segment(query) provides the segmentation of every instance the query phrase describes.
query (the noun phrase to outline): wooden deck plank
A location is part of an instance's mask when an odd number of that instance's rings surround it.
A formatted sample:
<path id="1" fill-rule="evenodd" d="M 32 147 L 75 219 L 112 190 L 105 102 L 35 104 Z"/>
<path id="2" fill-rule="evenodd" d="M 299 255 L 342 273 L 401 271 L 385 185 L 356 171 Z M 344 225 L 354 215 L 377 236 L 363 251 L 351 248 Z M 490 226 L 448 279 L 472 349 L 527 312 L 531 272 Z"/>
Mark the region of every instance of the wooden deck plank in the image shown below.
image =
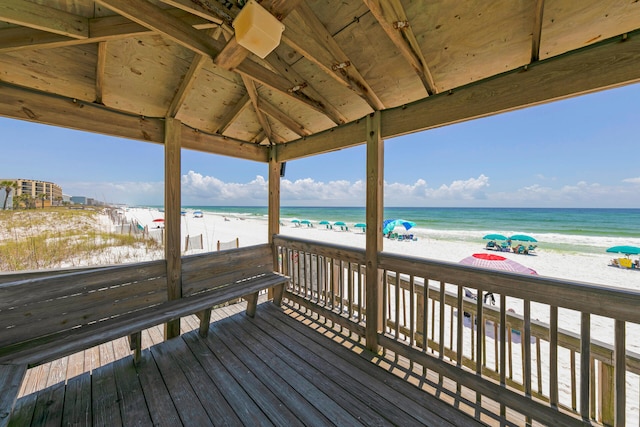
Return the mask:
<path id="1" fill-rule="evenodd" d="M 213 355 L 204 341 L 194 334 L 188 334 L 182 337 L 186 343 L 190 348 L 207 374 L 215 384 L 219 384 L 220 390 L 226 400 L 234 410 L 236 414 L 245 425 L 260 426 L 273 426 L 273 425 L 251 398 L 244 389 L 234 378 L 217 358 Z"/>
<path id="2" fill-rule="evenodd" d="M 152 421 L 136 371 L 132 356 L 119 359 L 114 363 L 114 373 L 118 396 L 127 396 L 127 398 L 119 399 L 121 416 L 124 425 L 151 425 Z"/>
<path id="3" fill-rule="evenodd" d="M 270 364 L 264 361 L 242 344 L 249 338 L 245 331 L 239 328 L 232 322 L 226 322 L 223 327 L 217 327 L 211 328 L 211 332 L 239 359 L 262 383 L 289 410 L 306 426 L 322 426 L 330 424 L 329 420 L 316 408 L 275 372 L 271 369 Z"/>
<path id="4" fill-rule="evenodd" d="M 256 329 L 255 337 L 288 365 L 293 372 L 311 382 L 320 390 L 327 395 L 332 397 L 346 411 L 366 425 L 393 425 L 388 420 L 370 408 L 368 404 L 357 397 L 361 391 L 350 387 L 340 379 L 335 380 L 326 376 L 324 370 L 331 371 L 331 367 L 326 365 L 320 366 L 313 362 L 314 356 L 309 354 L 309 358 L 301 357 L 288 346 L 297 344 L 289 342 L 288 345 L 271 338 L 260 329 Z M 263 313 L 260 309 L 257 316 L 257 321 L 248 323 L 253 325 L 263 321 Z"/>
<path id="5" fill-rule="evenodd" d="M 14 410 L 8 424 L 8 427 L 19 427 L 30 426 L 33 418 L 37 397 L 37 393 L 31 393 L 17 400 Z"/>
<path id="6" fill-rule="evenodd" d="M 180 339 L 175 339 L 167 342 L 162 345 L 165 348 L 172 354 L 180 354 L 180 357 L 172 357 L 173 362 L 176 366 L 176 368 L 181 369 L 211 420 L 217 425 L 220 424 L 228 426 L 240 426 L 243 424 L 220 392 L 217 385 L 211 380 L 191 350 L 187 351 L 185 349 L 186 343 Z M 210 403 L 215 401 L 215 405 Z"/>
<path id="7" fill-rule="evenodd" d="M 304 425 L 299 418 L 284 405 L 282 405 L 279 399 L 257 378 L 255 374 L 234 355 L 223 342 L 214 336 L 210 336 L 203 340 L 213 353 L 228 370 L 235 379 L 242 384 L 244 389 L 251 398 L 260 408 L 267 417 L 276 425 L 299 426 Z"/>
<path id="8" fill-rule="evenodd" d="M 183 353 L 188 350 L 185 346 L 172 345 L 183 342 L 179 337 L 170 342 L 166 342 L 152 347 L 151 350 L 153 356 L 165 382 L 183 424 L 189 426 L 214 426 L 182 370 L 176 368 L 173 357 L 178 358 L 183 357 Z M 169 350 L 167 344 L 172 344 Z M 170 351 L 174 352 L 173 356 Z"/>
<path id="9" fill-rule="evenodd" d="M 333 379 L 338 380 L 351 389 L 374 411 L 378 413 L 392 423 L 402 420 L 403 425 L 423 425 L 427 422 L 433 425 L 450 426 L 451 424 L 442 418 L 434 417 L 433 413 L 402 395 L 387 387 L 384 383 L 370 376 L 368 372 L 356 368 L 348 362 L 333 353 L 339 347 L 333 346 L 331 351 L 307 337 L 306 333 L 314 333 L 309 327 L 305 333 L 291 327 L 283 316 L 275 316 L 266 306 L 261 312 L 261 319 L 265 322 L 255 322 L 263 331 L 284 344 L 289 344 L 303 358 L 313 361 L 314 365 L 321 366 L 326 375 Z"/>
<path id="10" fill-rule="evenodd" d="M 109 426 L 122 426 L 122 420 L 120 414 L 117 391 L 114 374 L 114 367 L 111 363 L 94 370 L 92 374 L 92 386 L 91 390 L 92 400 L 92 416 L 94 425 Z"/>
<path id="11" fill-rule="evenodd" d="M 154 426 L 169 427 L 182 425 L 180 418 L 163 379 L 152 355 L 150 350 L 144 350 L 138 363 L 136 369 L 143 391 L 144 397 L 152 419 Z"/>
<path id="12" fill-rule="evenodd" d="M 62 425 L 67 426 L 90 426 L 92 421 L 91 402 L 91 376 L 89 372 L 85 372 L 68 380 L 65 395 L 62 421 Z"/>
<path id="13" fill-rule="evenodd" d="M 349 366 L 354 366 L 383 382 L 389 387 L 404 395 L 422 407 L 427 406 L 446 420 L 452 421 L 459 420 L 453 424 L 476 425 L 483 425 L 472 418 L 461 415 L 460 411 L 436 398 L 427 394 L 415 387 L 407 387 L 408 382 L 394 375 L 389 376 L 386 371 L 370 369 L 370 365 L 381 357 L 366 350 L 364 345 L 349 340 L 350 349 L 341 346 L 333 351 L 348 363 L 346 367 L 349 372 L 354 372 Z M 324 339 L 322 335 L 310 333 L 314 330 L 302 323 L 302 317 L 294 318 L 285 309 L 286 316 L 277 316 L 278 320 L 286 321 L 288 325 L 320 345 L 326 345 L 328 340 Z M 265 307 L 266 311 L 271 311 L 270 307 Z"/>
<path id="14" fill-rule="evenodd" d="M 48 387 L 38 393 L 33 416 L 31 423 L 36 426 L 53 427 L 61 426 L 65 393 L 65 383 L 63 382 Z"/>
<path id="15" fill-rule="evenodd" d="M 242 343 L 245 347 L 243 351 L 251 351 L 293 388 L 301 395 L 305 397 L 309 403 L 315 406 L 318 410 L 322 412 L 328 421 L 336 425 L 348 425 L 353 426 L 362 425 L 358 419 L 350 414 L 330 397 L 315 386 L 312 382 L 297 374 L 277 355 L 271 351 L 252 335 L 256 331 L 251 328 L 243 328 L 242 322 L 234 317 L 235 328 L 230 331 L 232 334 L 234 330 L 241 328 L 245 331 L 242 335 Z M 226 328 L 218 328 L 218 330 L 226 332 Z"/>

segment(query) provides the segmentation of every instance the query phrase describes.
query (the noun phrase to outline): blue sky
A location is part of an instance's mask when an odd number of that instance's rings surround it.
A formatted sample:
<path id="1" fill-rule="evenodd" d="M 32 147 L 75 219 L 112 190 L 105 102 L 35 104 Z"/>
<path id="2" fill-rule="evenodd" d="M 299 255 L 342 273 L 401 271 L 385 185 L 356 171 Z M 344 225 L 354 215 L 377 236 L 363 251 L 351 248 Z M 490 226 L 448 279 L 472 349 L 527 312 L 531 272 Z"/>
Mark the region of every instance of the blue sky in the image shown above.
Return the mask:
<path id="1" fill-rule="evenodd" d="M 385 206 L 516 207 L 601 207 L 640 208 L 640 84 L 632 85 L 393 139 L 385 141 Z M 26 178 L 52 181 L 61 185 L 65 194 L 135 205 L 161 205 L 163 201 L 163 149 L 161 145 L 120 139 L 0 118 L 2 156 L 0 178 Z M 365 146 L 360 146 L 319 156 L 288 162 L 282 185 L 282 204 L 292 206 L 365 206 Z M 267 205 L 267 168 L 264 164 L 185 150 L 182 154 L 182 205 Z"/>

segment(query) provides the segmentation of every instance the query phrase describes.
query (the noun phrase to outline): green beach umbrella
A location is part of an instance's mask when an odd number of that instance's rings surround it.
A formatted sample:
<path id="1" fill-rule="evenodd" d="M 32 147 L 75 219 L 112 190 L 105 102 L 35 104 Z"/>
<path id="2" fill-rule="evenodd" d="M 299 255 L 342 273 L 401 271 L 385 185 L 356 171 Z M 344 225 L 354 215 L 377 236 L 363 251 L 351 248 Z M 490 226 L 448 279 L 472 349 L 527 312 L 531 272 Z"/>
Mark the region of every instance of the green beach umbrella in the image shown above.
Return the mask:
<path id="1" fill-rule="evenodd" d="M 490 240 L 505 240 L 509 239 L 505 236 L 500 234 L 495 234 L 488 234 L 483 237 L 483 239 Z"/>
<path id="2" fill-rule="evenodd" d="M 321 225 L 330 225 L 330 222 L 326 220 L 322 220 L 318 223 Z"/>
<path id="3" fill-rule="evenodd" d="M 337 221 L 332 225 L 339 226 L 346 226 L 346 223 L 342 221 Z"/>
<path id="4" fill-rule="evenodd" d="M 513 241 L 532 242 L 537 242 L 537 240 L 536 239 L 532 237 L 527 235 L 518 234 L 510 237 L 509 239 Z"/>
<path id="5" fill-rule="evenodd" d="M 300 221 L 300 224 L 303 224 L 309 226 L 311 225 L 311 221 L 310 221 L 306 219 Z"/>
<path id="6" fill-rule="evenodd" d="M 640 247 L 630 246 L 613 246 L 615 247 L 608 248 L 605 252 L 612 253 L 621 253 L 627 255 L 640 255 Z"/>
<path id="7" fill-rule="evenodd" d="M 364 223 L 357 223 L 353 226 L 356 228 L 364 228 L 362 229 L 366 228 L 366 224 Z"/>

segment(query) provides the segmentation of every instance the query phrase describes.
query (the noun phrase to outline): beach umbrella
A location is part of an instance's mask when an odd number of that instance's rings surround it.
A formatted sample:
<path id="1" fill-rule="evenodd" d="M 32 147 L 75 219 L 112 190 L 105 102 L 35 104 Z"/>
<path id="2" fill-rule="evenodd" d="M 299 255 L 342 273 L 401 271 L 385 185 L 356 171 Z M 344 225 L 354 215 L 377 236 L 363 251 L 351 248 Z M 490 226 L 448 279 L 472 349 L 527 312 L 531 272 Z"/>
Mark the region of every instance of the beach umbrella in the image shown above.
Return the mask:
<path id="1" fill-rule="evenodd" d="M 537 275 L 536 271 L 517 262 L 499 255 L 483 253 L 476 253 L 459 261 L 459 264 L 467 265 L 479 268 L 498 270 L 523 274 Z"/>
<path id="2" fill-rule="evenodd" d="M 612 253 L 619 253 L 627 255 L 627 256 L 632 255 L 640 255 L 640 247 L 630 246 L 613 246 L 615 247 L 608 248 L 605 252 Z"/>
<path id="3" fill-rule="evenodd" d="M 311 221 L 306 219 L 300 221 L 300 224 L 305 224 L 303 225 L 311 226 Z"/>
<path id="4" fill-rule="evenodd" d="M 154 219 L 153 222 L 156 223 L 163 223 L 164 221 L 164 219 L 160 218 L 156 218 L 158 219 Z"/>
<path id="5" fill-rule="evenodd" d="M 295 224 L 300 224 L 300 220 L 296 218 L 295 218 L 290 221 Z"/>
<path id="6" fill-rule="evenodd" d="M 366 224 L 364 223 L 356 223 L 354 226 L 354 228 L 359 228 L 366 229 Z"/>
<path id="7" fill-rule="evenodd" d="M 532 242 L 537 242 L 537 240 L 536 239 L 532 237 L 527 235 L 518 234 L 510 237 L 509 239 L 513 241 Z"/>
<path id="8" fill-rule="evenodd" d="M 321 225 L 324 225 L 326 229 L 328 229 L 332 228 L 332 226 L 330 222 L 326 220 L 322 220 L 318 223 Z"/>
<path id="9" fill-rule="evenodd" d="M 346 226 L 346 223 L 342 221 L 337 221 L 332 225 L 339 226 Z"/>
<path id="10" fill-rule="evenodd" d="M 403 226 L 407 231 L 416 225 L 415 222 L 405 220 L 401 219 L 388 219 L 383 221 L 383 234 L 387 234 L 394 230 L 398 226 Z"/>
<path id="11" fill-rule="evenodd" d="M 488 234 L 483 237 L 483 239 L 492 240 L 505 240 L 509 239 L 505 236 L 500 234 L 495 234 Z"/>

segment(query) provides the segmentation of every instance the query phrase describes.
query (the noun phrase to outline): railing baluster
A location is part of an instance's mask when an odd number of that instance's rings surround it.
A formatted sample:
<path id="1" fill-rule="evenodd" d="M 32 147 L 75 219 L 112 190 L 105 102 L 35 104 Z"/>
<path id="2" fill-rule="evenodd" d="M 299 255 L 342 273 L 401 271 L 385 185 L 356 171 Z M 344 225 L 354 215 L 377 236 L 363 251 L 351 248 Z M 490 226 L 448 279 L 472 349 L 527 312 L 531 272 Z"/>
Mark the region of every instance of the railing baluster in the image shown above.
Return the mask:
<path id="1" fill-rule="evenodd" d="M 354 311 L 353 312 L 354 294 L 354 290 L 353 285 L 354 287 L 353 274 L 353 264 L 350 262 L 348 262 L 348 280 L 347 284 L 348 288 L 348 296 L 347 300 L 348 304 L 348 310 L 349 320 L 353 319 Z"/>
<path id="2" fill-rule="evenodd" d="M 499 333 L 500 341 L 500 353 L 499 357 L 500 361 L 500 385 L 505 387 L 506 383 L 506 340 L 507 336 L 506 307 L 506 296 L 503 294 L 500 295 L 500 329 Z M 506 416 L 506 406 L 501 401 L 500 408 L 500 414 L 502 417 Z M 511 331 L 509 327 L 508 332 L 510 338 L 511 336 Z M 510 361 L 511 359 L 511 355 L 509 355 Z"/>
<path id="3" fill-rule="evenodd" d="M 614 344 L 615 376 L 614 388 L 615 398 L 615 426 L 626 426 L 626 339 L 625 321 L 620 320 L 615 320 Z"/>
<path id="4" fill-rule="evenodd" d="M 524 370 L 523 374 L 524 382 L 524 388 L 525 396 L 531 397 L 532 383 L 531 373 L 532 375 L 531 356 L 531 301 L 527 299 L 522 302 L 524 302 L 524 338 L 522 341 L 524 345 Z M 531 425 L 531 418 L 527 415 L 526 420 L 527 425 Z"/>
<path id="5" fill-rule="evenodd" d="M 339 271 L 338 282 L 339 288 L 338 292 L 339 298 L 339 307 L 341 316 L 344 312 L 344 285 L 345 287 L 344 278 L 344 261 L 340 259 L 339 264 Z"/>
<path id="6" fill-rule="evenodd" d="M 436 338 L 435 331 L 435 308 L 436 304 L 434 299 L 432 299 L 431 306 L 431 336 L 433 341 L 434 339 L 434 345 L 435 343 L 435 336 Z M 435 349 L 433 347 L 430 352 L 435 353 Z"/>
<path id="7" fill-rule="evenodd" d="M 463 351 L 463 323 L 464 319 L 463 298 L 464 295 L 462 286 L 458 286 L 457 293 L 457 325 L 456 362 L 457 366 L 460 367 L 462 366 Z"/>
<path id="8" fill-rule="evenodd" d="M 535 337 L 536 345 L 536 356 L 537 378 L 537 389 L 538 393 L 542 394 L 542 376 L 541 353 L 541 340 L 537 337 Z"/>
<path id="9" fill-rule="evenodd" d="M 442 281 L 440 281 L 440 294 L 439 317 L 439 358 L 442 359 L 444 358 L 444 339 L 445 307 L 445 283 Z"/>
<path id="10" fill-rule="evenodd" d="M 358 323 L 362 322 L 362 314 L 363 310 L 362 303 L 363 299 L 362 298 L 363 293 L 362 290 L 362 266 L 361 264 L 357 264 L 357 269 L 358 267 L 357 274 L 357 289 L 358 306 L 357 304 L 358 310 Z"/>
<path id="11" fill-rule="evenodd" d="M 395 275 L 395 317 L 394 315 L 395 323 L 395 336 L 396 340 L 399 340 L 399 329 L 400 323 L 399 319 L 400 301 L 400 275 L 396 270 Z"/>
<path id="12" fill-rule="evenodd" d="M 577 399 L 576 376 L 576 366 L 575 359 L 576 355 L 575 351 L 571 350 L 570 353 L 571 361 L 570 359 L 571 381 L 571 408 L 575 411 L 577 407 Z"/>
<path id="13" fill-rule="evenodd" d="M 383 311 L 382 315 L 383 319 L 383 330 L 388 333 L 388 322 L 390 315 L 390 291 L 389 286 L 388 271 L 384 269 L 383 274 L 383 297 L 382 295 L 383 301 L 383 308 L 382 306 Z"/>
<path id="14" fill-rule="evenodd" d="M 589 371 L 591 357 L 590 352 L 590 313 L 582 312 L 581 315 L 581 353 L 580 376 L 580 415 L 586 420 L 589 416 L 589 410 L 590 370 Z"/>
<path id="15" fill-rule="evenodd" d="M 482 371 L 483 357 L 483 349 L 484 327 L 483 307 L 482 288 L 478 288 L 477 291 L 476 308 L 477 306 L 476 323 L 476 373 L 480 375 Z"/>
<path id="16" fill-rule="evenodd" d="M 423 351 L 426 353 L 429 347 L 428 344 L 428 326 L 429 304 L 429 289 L 428 278 L 424 277 L 423 280 Z"/>
<path id="17" fill-rule="evenodd" d="M 409 286 L 410 308 L 410 338 L 409 343 L 410 341 L 410 346 L 414 347 L 413 346 L 415 342 L 415 325 L 414 327 L 415 317 L 414 313 L 415 307 L 415 285 L 414 276 L 410 274 Z"/>
<path id="18" fill-rule="evenodd" d="M 558 306 L 550 306 L 550 322 L 549 331 L 550 335 L 549 340 L 550 353 L 549 386 L 549 393 L 550 404 L 553 408 L 558 406 Z"/>
<path id="19" fill-rule="evenodd" d="M 449 308 L 450 319 L 449 320 L 449 332 L 450 330 L 449 339 L 449 349 L 453 351 L 454 345 L 453 346 L 454 325 L 454 307 L 452 304 Z M 454 360 L 451 357 L 450 360 Z"/>

